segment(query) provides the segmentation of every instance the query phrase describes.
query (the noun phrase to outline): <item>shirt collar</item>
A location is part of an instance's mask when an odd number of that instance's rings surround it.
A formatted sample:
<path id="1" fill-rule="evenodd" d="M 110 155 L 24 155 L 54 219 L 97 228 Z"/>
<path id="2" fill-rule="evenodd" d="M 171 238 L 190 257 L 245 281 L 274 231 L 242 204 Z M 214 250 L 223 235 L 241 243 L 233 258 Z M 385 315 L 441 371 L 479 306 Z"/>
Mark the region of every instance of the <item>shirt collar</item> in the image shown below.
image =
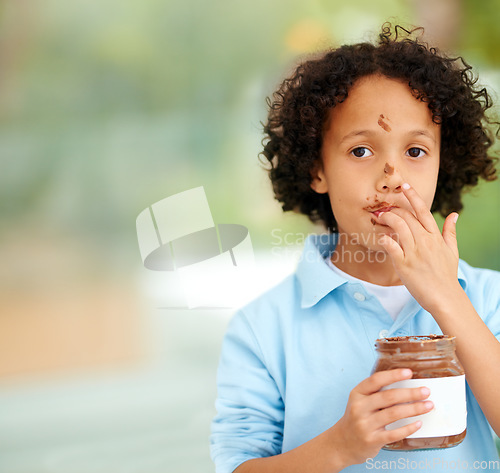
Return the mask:
<path id="1" fill-rule="evenodd" d="M 301 308 L 309 308 L 313 306 L 333 290 L 348 282 L 347 280 L 338 275 L 328 267 L 325 260 L 334 250 L 338 241 L 338 233 L 327 234 L 311 235 L 306 239 L 304 249 L 298 265 L 296 273 L 301 289 Z M 463 289 L 466 289 L 467 281 L 464 272 L 459 264 L 458 271 L 458 279 Z"/>
<path id="2" fill-rule="evenodd" d="M 296 275 L 302 290 L 301 297 L 301 308 L 309 308 L 313 306 L 329 293 L 347 281 L 328 267 L 325 260 L 334 250 L 338 240 L 338 234 L 321 234 L 319 235 L 311 235 L 306 239 L 304 249 L 296 271 Z"/>

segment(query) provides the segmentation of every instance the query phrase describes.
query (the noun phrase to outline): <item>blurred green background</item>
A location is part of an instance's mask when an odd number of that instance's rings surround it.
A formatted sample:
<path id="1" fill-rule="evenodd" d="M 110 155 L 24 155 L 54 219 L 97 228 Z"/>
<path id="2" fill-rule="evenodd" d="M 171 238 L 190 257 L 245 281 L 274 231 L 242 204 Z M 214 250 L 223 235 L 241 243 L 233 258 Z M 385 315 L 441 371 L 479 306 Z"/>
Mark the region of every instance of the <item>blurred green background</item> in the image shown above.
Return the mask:
<path id="1" fill-rule="evenodd" d="M 498 101 L 500 88 L 500 8 L 497 0 L 380 0 L 245 1 L 115 0 L 16 0 L 0 2 L 0 343 L 0 472 L 205 472 L 214 471 L 208 456 L 208 424 L 214 412 L 215 375 L 219 346 L 231 310 L 193 311 L 156 310 L 144 286 L 144 272 L 137 245 L 135 219 L 143 209 L 167 196 L 203 185 L 216 223 L 239 223 L 248 227 L 259 262 L 272 260 L 273 230 L 299 234 L 320 231 L 298 215 L 284 215 L 272 196 L 266 174 L 258 160 L 262 136 L 260 122 L 266 119 L 265 99 L 300 57 L 325 47 L 374 38 L 385 20 L 425 26 L 429 40 L 453 54 L 463 54 Z M 500 181 L 481 185 L 467 195 L 458 228 L 460 256 L 473 265 L 500 270 Z M 279 260 L 276 279 L 292 267 Z"/>

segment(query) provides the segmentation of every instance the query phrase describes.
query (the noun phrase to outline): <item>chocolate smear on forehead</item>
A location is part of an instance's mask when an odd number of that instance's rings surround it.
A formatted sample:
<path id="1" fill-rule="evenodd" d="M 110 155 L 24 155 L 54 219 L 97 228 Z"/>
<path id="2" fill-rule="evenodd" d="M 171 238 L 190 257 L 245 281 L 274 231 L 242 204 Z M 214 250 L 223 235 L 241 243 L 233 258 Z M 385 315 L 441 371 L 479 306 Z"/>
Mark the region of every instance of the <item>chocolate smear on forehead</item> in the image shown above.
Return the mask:
<path id="1" fill-rule="evenodd" d="M 390 132 L 391 130 L 391 126 L 390 128 L 389 124 L 384 121 L 386 118 L 382 113 L 379 117 L 378 121 L 378 125 L 384 129 L 385 131 Z M 388 117 L 387 120 L 389 120 Z"/>
<path id="2" fill-rule="evenodd" d="M 390 176 L 391 175 L 393 174 L 394 170 L 394 168 L 387 163 L 386 162 L 384 169 L 384 173 Z"/>

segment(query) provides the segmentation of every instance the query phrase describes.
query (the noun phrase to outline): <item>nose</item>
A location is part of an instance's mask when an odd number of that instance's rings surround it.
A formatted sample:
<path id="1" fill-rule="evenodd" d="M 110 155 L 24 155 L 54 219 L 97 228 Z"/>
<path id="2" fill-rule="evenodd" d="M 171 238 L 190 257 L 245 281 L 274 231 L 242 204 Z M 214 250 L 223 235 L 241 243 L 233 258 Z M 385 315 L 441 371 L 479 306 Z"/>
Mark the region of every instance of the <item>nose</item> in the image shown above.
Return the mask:
<path id="1" fill-rule="evenodd" d="M 383 193 L 396 192 L 401 192 L 402 188 L 401 187 L 404 181 L 399 170 L 397 166 L 394 162 L 385 161 L 382 165 L 377 177 L 377 182 L 376 187 L 378 192 Z"/>

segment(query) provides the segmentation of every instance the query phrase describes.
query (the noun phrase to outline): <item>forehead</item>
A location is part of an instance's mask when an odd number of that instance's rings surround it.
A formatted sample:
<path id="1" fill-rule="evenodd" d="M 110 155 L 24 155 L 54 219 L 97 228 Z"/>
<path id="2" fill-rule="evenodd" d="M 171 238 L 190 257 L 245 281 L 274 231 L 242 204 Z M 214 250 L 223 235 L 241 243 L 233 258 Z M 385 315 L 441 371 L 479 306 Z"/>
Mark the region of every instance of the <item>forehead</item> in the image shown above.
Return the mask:
<path id="1" fill-rule="evenodd" d="M 325 130 L 343 134 L 347 133 L 354 128 L 381 129 L 380 119 L 382 115 L 385 123 L 390 124 L 390 131 L 410 127 L 427 128 L 435 133 L 439 133 L 439 126 L 432 121 L 432 114 L 426 103 L 416 99 L 407 83 L 379 75 L 374 75 L 361 78 L 352 86 L 345 101 L 334 107 L 329 113 L 325 126 Z M 387 132 L 388 128 L 382 125 L 383 130 Z"/>

